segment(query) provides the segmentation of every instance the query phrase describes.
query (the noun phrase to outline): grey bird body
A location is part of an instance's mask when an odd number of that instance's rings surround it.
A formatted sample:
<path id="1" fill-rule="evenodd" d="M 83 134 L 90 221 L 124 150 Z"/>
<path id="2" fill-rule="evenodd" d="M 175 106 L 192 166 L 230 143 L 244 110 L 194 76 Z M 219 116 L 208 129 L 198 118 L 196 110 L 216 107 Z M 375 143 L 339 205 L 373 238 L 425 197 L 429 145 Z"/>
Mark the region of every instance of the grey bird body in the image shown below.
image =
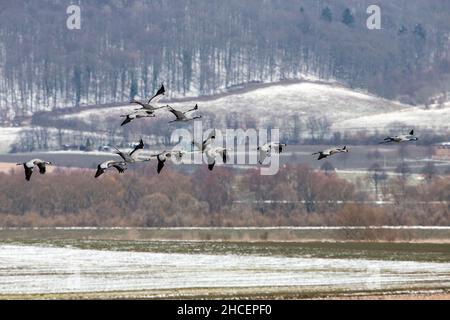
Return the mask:
<path id="1" fill-rule="evenodd" d="M 413 141 L 417 141 L 418 139 L 414 134 L 414 130 L 411 130 L 408 134 L 393 136 L 389 136 L 384 139 L 385 140 L 379 143 L 381 144 L 394 142 L 395 143 L 399 143 Z"/>
<path id="2" fill-rule="evenodd" d="M 175 109 L 170 106 L 167 106 L 168 110 L 174 115 L 175 115 L 176 119 L 169 122 L 169 123 L 178 122 L 186 122 L 201 118 L 201 116 L 189 116 L 188 113 L 194 111 L 198 110 L 198 106 L 197 104 L 191 109 L 183 112 L 179 110 L 177 110 Z"/>
<path id="3" fill-rule="evenodd" d="M 141 108 L 135 110 L 140 110 L 145 109 L 146 111 L 150 111 L 154 112 L 154 111 L 165 107 L 166 106 L 156 107 L 151 103 L 157 102 L 165 93 L 165 88 L 163 84 L 161 84 L 161 86 L 155 94 L 147 101 L 149 102 L 144 102 L 133 100 L 130 102 L 141 106 Z"/>
<path id="4" fill-rule="evenodd" d="M 346 145 L 342 148 L 337 148 L 339 147 L 324 150 L 311 154 L 314 155 L 319 154 L 318 160 L 320 160 L 339 153 L 344 153 L 349 152 L 349 151 Z"/>
<path id="5" fill-rule="evenodd" d="M 151 117 L 155 117 L 154 112 L 154 111 L 140 109 L 139 111 L 136 111 L 129 114 L 123 115 L 121 115 L 121 117 L 125 117 L 125 119 L 121 124 L 121 126 L 123 126 L 131 122 L 136 119 L 143 118 Z"/>

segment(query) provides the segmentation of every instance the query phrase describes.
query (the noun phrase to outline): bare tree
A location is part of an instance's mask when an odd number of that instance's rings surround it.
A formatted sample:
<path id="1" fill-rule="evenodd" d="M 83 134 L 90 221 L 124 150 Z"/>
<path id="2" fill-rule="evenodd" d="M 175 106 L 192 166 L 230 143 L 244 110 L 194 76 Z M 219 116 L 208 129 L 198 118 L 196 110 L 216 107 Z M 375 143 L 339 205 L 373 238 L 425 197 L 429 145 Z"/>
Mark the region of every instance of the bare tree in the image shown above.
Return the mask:
<path id="1" fill-rule="evenodd" d="M 437 174 L 437 170 L 433 162 L 429 161 L 428 161 L 424 167 L 422 168 L 421 172 L 427 182 L 427 183 L 431 183 L 436 175 Z"/>
<path id="2" fill-rule="evenodd" d="M 328 176 L 335 172 L 335 168 L 334 167 L 329 161 L 325 161 L 321 166 L 321 170 Z"/>
<path id="3" fill-rule="evenodd" d="M 311 116 L 307 118 L 306 123 L 306 128 L 307 128 L 311 138 L 311 141 L 314 143 L 316 141 L 316 137 L 318 129 L 318 125 L 316 117 Z"/>
<path id="4" fill-rule="evenodd" d="M 372 182 L 374 184 L 375 190 L 375 199 L 378 199 L 379 192 L 379 186 L 380 182 L 384 181 L 387 179 L 387 175 L 383 168 L 377 163 L 374 163 L 368 170 L 368 177 Z"/>

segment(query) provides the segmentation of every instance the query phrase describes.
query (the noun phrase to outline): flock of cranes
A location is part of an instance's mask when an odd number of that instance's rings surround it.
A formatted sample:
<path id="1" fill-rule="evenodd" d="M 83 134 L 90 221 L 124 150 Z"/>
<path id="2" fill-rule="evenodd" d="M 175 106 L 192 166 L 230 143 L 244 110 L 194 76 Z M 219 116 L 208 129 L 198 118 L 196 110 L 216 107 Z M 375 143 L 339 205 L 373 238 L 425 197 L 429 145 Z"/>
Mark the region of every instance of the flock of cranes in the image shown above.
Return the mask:
<path id="1" fill-rule="evenodd" d="M 152 104 L 159 100 L 159 98 L 165 94 L 165 88 L 163 83 L 160 88 L 155 95 L 150 98 L 147 103 L 134 100 L 131 103 L 137 104 L 141 106 L 141 108 L 135 109 L 130 113 L 125 115 L 121 115 L 121 117 L 125 117 L 125 119 L 122 123 L 121 126 L 125 125 L 136 119 L 150 117 L 155 117 L 155 111 L 160 109 L 167 108 L 169 112 L 170 112 L 177 118 L 173 120 L 168 123 L 177 122 L 185 122 L 201 118 L 201 116 L 191 116 L 190 113 L 199 109 L 197 103 L 192 109 L 182 112 L 184 111 L 177 110 L 168 105 L 156 107 Z"/>
<path id="2" fill-rule="evenodd" d="M 216 134 L 214 128 L 206 139 L 200 143 L 192 141 L 192 148 L 198 149 L 189 151 L 179 150 L 163 151 L 143 158 L 141 154 L 144 148 L 144 143 L 142 139 L 129 153 L 121 151 L 116 148 L 116 154 L 120 156 L 122 160 L 109 160 L 98 164 L 95 179 L 103 174 L 108 170 L 114 168 L 120 173 L 125 172 L 128 164 L 151 161 L 153 159 L 157 159 L 157 174 L 161 172 L 168 158 L 176 158 L 179 162 L 186 154 L 197 152 L 207 157 L 208 169 L 212 171 L 218 157 L 226 164 L 228 160 L 228 149 L 221 147 L 214 147 L 213 144 Z M 127 114 L 120 116 L 126 119 L 121 123 L 121 127 L 137 119 L 151 117 L 156 117 L 155 112 L 160 109 L 166 109 L 176 117 L 168 123 L 179 122 L 186 122 L 201 118 L 201 115 L 193 116 L 190 113 L 198 110 L 197 103 L 193 108 L 183 112 L 175 109 L 169 105 L 159 106 L 154 105 L 165 93 L 165 88 L 163 83 L 156 93 L 147 102 L 143 102 L 134 100 L 130 102 L 141 106 Z M 264 160 L 271 155 L 272 152 L 281 153 L 286 144 L 277 142 L 270 142 L 257 147 L 257 156 L 259 164 L 263 164 Z M 35 167 L 38 167 L 40 174 L 45 174 L 47 165 L 52 165 L 51 162 L 38 159 L 33 159 L 26 162 L 16 164 L 24 167 L 26 180 L 29 181 Z M 399 143 L 419 140 L 414 134 L 414 130 L 411 130 L 408 135 L 388 136 L 381 143 Z M 319 155 L 318 160 L 320 160 L 339 153 L 350 152 L 346 145 L 342 148 L 338 147 L 320 151 L 311 155 Z"/>

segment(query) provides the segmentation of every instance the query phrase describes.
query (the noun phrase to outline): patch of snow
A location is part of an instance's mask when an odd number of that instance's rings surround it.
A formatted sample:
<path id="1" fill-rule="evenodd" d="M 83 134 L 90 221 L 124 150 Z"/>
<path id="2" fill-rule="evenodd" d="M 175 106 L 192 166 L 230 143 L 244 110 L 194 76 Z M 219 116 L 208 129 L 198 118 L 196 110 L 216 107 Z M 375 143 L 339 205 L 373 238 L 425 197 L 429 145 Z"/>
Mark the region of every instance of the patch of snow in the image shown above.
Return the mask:
<path id="1" fill-rule="evenodd" d="M 17 294 L 114 291 L 190 288 L 283 286 L 324 286 L 336 288 L 350 287 L 356 289 L 372 287 L 381 288 L 438 282 L 442 286 L 450 284 L 450 263 L 440 263 L 405 261 L 389 261 L 358 259 L 331 259 L 300 257 L 274 257 L 227 255 L 185 254 L 134 252 L 120 252 L 34 246 L 0 245 L 0 294 Z"/>
<path id="2" fill-rule="evenodd" d="M 23 128 L 17 127 L 0 127 L 0 153 L 5 153 L 9 152 L 11 144 L 15 142 L 17 138 L 19 133 L 23 130 Z"/>
<path id="3" fill-rule="evenodd" d="M 401 123 L 412 128 L 426 128 L 438 130 L 450 130 L 450 105 L 449 107 L 443 108 L 426 109 L 418 107 L 411 107 L 386 113 L 381 113 L 370 115 L 357 116 L 334 124 L 333 129 L 342 131 L 351 129 L 368 130 L 374 131 L 377 130 L 381 130 L 395 123 Z"/>
<path id="4" fill-rule="evenodd" d="M 0 230 L 364 230 L 368 229 L 385 230 L 391 229 L 396 230 L 450 230 L 450 226 L 399 226 L 385 225 L 383 226 L 309 226 L 305 227 L 299 226 L 283 226 L 261 227 L 5 227 L 0 227 Z"/>

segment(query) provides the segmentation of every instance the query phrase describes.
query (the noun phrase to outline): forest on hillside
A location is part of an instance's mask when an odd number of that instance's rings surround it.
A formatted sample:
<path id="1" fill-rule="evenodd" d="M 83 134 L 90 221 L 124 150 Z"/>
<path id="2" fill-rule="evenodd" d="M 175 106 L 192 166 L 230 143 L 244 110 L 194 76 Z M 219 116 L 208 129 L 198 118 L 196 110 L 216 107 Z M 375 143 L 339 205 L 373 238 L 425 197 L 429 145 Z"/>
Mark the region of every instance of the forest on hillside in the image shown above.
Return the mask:
<path id="1" fill-rule="evenodd" d="M 170 96 L 207 95 L 252 82 L 295 79 L 307 74 L 323 79 L 334 79 L 388 98 L 395 98 L 412 103 L 427 103 L 429 98 L 450 91 L 450 77 L 450 2 L 438 0 L 380 0 L 376 2 L 382 9 L 382 30 L 368 30 L 366 26 L 367 8 L 374 1 L 338 0 L 209 0 L 116 0 L 112 1 L 92 0 L 80 1 L 81 13 L 81 30 L 66 29 L 66 8 L 73 2 L 68 0 L 17 1 L 2 1 L 0 5 L 0 121 L 31 114 L 37 111 L 76 106 L 83 104 L 98 104 L 127 101 L 134 97 L 148 97 L 162 81 L 169 87 Z"/>

